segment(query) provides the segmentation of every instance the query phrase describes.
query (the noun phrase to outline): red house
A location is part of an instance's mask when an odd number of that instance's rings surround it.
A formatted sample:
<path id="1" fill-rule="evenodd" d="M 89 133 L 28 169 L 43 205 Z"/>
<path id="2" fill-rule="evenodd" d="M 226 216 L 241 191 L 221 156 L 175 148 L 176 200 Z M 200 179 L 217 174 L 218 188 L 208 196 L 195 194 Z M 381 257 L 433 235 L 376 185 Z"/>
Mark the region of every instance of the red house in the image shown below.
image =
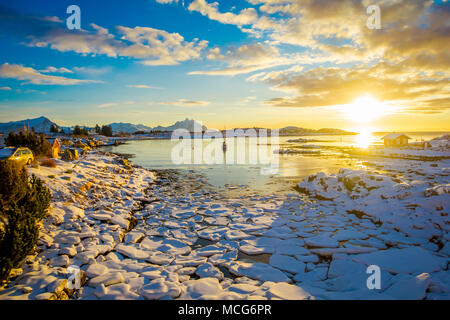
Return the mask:
<path id="1" fill-rule="evenodd" d="M 52 152 L 52 158 L 57 158 L 59 157 L 59 153 L 61 148 L 61 145 L 58 139 L 56 138 L 48 138 L 47 141 L 51 144 Z"/>
<path id="2" fill-rule="evenodd" d="M 405 134 L 401 133 L 392 133 L 383 137 L 382 140 L 384 140 L 384 143 L 385 147 L 399 147 L 408 145 L 408 140 L 411 139 L 410 137 Z"/>

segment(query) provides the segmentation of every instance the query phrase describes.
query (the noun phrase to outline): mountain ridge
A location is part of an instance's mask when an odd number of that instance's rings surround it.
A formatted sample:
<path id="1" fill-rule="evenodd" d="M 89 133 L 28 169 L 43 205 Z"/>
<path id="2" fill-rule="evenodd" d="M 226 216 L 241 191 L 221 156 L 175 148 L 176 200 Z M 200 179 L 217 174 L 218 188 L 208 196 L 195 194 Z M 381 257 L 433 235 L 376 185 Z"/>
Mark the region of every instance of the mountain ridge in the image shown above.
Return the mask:
<path id="1" fill-rule="evenodd" d="M 50 127 L 53 125 L 57 126 L 58 125 L 47 118 L 43 116 L 41 117 L 16 121 L 12 121 L 4 123 L 0 123 L 0 132 L 9 133 L 7 132 L 20 130 L 25 128 L 32 129 L 36 132 L 41 132 L 46 133 L 50 132 Z"/>
<path id="2" fill-rule="evenodd" d="M 184 118 L 184 120 L 178 121 L 171 125 L 167 126 L 163 126 L 159 125 L 153 128 L 142 124 L 136 124 L 120 122 L 116 122 L 108 124 L 112 128 L 114 133 L 124 132 L 129 133 L 133 133 L 139 131 L 149 132 L 152 131 L 173 131 L 177 129 L 186 129 L 191 132 L 193 132 L 195 128 L 200 128 L 201 123 L 193 119 Z M 11 131 L 16 131 L 25 128 L 33 129 L 37 132 L 41 132 L 48 133 L 52 124 L 60 128 L 65 128 L 69 129 L 74 127 L 61 127 L 43 115 L 41 117 L 30 119 L 0 123 L 0 132 L 7 133 Z M 356 134 L 358 133 L 333 128 L 311 129 L 294 126 L 287 126 L 279 129 L 279 134 L 284 136 L 289 135 L 349 135 Z M 202 131 L 207 130 L 207 126 L 201 125 Z M 85 127 L 93 129 L 91 127 Z"/>

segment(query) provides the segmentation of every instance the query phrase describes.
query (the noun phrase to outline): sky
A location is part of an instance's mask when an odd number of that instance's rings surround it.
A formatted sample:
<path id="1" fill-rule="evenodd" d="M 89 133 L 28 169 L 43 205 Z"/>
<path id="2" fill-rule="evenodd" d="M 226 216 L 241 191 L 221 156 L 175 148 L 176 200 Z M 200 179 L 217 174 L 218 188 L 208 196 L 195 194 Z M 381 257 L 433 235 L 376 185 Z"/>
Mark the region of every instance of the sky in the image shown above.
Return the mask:
<path id="1" fill-rule="evenodd" d="M 113 122 L 127 122 L 151 126 L 168 125 L 185 118 L 197 119 L 209 128 L 254 127 L 279 128 L 290 125 L 315 129 L 324 128 L 383 131 L 450 131 L 450 2 L 441 0 L 215 0 L 191 0 L 75 1 L 30 0 L 12 1 L 0 0 L 0 122 L 45 116 L 62 126 L 106 124 Z M 81 29 L 68 29 L 66 21 L 72 14 L 66 11 L 71 4 L 80 7 Z M 380 13 L 378 21 L 375 11 L 366 11 L 371 5 L 377 5 Z"/>

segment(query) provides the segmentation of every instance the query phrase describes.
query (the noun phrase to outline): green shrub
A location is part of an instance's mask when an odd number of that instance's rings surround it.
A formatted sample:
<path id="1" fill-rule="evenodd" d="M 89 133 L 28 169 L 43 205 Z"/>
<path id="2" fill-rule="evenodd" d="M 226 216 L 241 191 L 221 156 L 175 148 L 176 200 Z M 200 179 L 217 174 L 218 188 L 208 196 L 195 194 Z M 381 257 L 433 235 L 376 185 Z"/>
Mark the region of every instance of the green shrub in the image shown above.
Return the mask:
<path id="1" fill-rule="evenodd" d="M 15 199 L 20 199 L 24 197 L 26 190 L 25 186 L 26 186 L 28 181 L 28 177 L 26 167 L 21 167 L 16 163 L 12 161 L 0 161 L 0 208 L 6 207 Z"/>
<path id="2" fill-rule="evenodd" d="M 38 222 L 45 216 L 50 203 L 51 195 L 49 189 L 43 185 L 43 181 L 33 176 L 29 179 L 25 170 L 20 170 L 16 167 L 8 162 L 0 163 L 0 176 L 2 177 L 0 185 L 0 215 L 2 227 L 0 230 L 0 281 L 7 280 L 10 272 L 12 268 L 19 267 L 24 258 L 32 251 L 38 241 L 39 231 Z M 9 184 L 13 188 L 7 188 Z"/>
<path id="3" fill-rule="evenodd" d="M 34 247 L 38 239 L 39 229 L 33 216 L 22 208 L 16 205 L 6 211 L 8 219 L 5 225 L 4 230 L 0 236 L 0 281 L 7 280 L 11 269 L 18 267 L 26 256 Z"/>
<path id="4" fill-rule="evenodd" d="M 46 139 L 44 134 L 37 134 L 31 131 L 25 130 L 27 131 L 21 131 L 18 133 L 10 132 L 5 140 L 7 146 L 22 147 L 27 147 L 32 150 L 35 156 L 42 156 L 51 157 L 51 145 Z"/>

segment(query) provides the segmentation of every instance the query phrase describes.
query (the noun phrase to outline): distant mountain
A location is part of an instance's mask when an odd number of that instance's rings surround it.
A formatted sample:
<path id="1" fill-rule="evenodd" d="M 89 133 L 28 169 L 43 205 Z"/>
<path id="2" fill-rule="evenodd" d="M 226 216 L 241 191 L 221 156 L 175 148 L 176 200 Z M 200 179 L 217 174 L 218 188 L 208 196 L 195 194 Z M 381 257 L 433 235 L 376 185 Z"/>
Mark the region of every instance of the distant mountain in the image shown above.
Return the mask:
<path id="1" fill-rule="evenodd" d="M 17 121 L 13 121 L 5 123 L 0 123 L 0 132 L 7 133 L 14 131 L 20 130 L 25 128 L 32 129 L 36 132 L 40 132 L 47 133 L 50 131 L 50 127 L 53 125 L 58 126 L 47 118 L 42 116 L 42 117 Z"/>
<path id="2" fill-rule="evenodd" d="M 186 129 L 191 132 L 193 132 L 195 127 L 200 129 L 200 126 L 204 132 L 208 128 L 193 119 L 186 119 L 182 121 L 178 121 L 174 124 L 169 126 L 157 126 L 153 128 L 141 124 L 121 123 L 111 123 L 110 125 L 114 133 L 122 132 L 131 133 L 138 131 L 173 131 L 177 129 Z M 33 129 L 37 132 L 49 133 L 51 125 L 54 125 L 62 129 L 67 133 L 70 133 L 74 127 L 59 127 L 58 125 L 47 118 L 42 116 L 38 118 L 7 122 L 8 123 L 0 123 L 0 132 L 7 133 L 25 128 Z M 279 135 L 282 136 L 309 135 L 355 135 L 356 133 L 334 128 L 325 128 L 318 130 L 304 128 L 293 126 L 290 126 L 279 129 Z M 84 127 L 88 129 L 93 130 L 93 128 Z M 257 130 L 262 128 L 253 128 Z"/>
<path id="3" fill-rule="evenodd" d="M 173 131 L 177 129 L 186 129 L 191 132 L 193 132 L 195 126 L 199 128 L 201 127 L 203 131 L 208 129 L 207 128 L 206 126 L 201 126 L 201 124 L 200 123 L 195 121 L 196 120 L 186 118 L 186 119 L 182 121 L 178 121 L 174 124 L 170 126 L 165 127 L 163 126 L 158 126 L 153 128 L 154 131 Z"/>
<path id="4" fill-rule="evenodd" d="M 282 135 L 337 135 L 354 135 L 358 134 L 354 132 L 351 132 L 339 129 L 329 128 L 324 128 L 317 130 L 298 127 L 293 126 L 290 126 L 279 129 L 279 134 Z"/>
<path id="5" fill-rule="evenodd" d="M 312 131 L 309 129 L 307 129 L 294 126 L 287 126 L 289 127 L 280 128 L 279 130 L 279 134 L 282 135 L 291 135 L 304 134 Z"/>
<path id="6" fill-rule="evenodd" d="M 121 123 L 112 123 L 107 126 L 111 127 L 114 133 L 123 132 L 129 133 L 133 133 L 139 131 L 150 131 L 153 129 L 152 128 L 141 124 L 137 124 L 137 125 L 129 123 L 125 123 L 119 122 Z"/>
<path id="7" fill-rule="evenodd" d="M 360 133 L 348 131 L 334 128 L 323 128 L 319 130 L 317 130 L 317 133 L 325 135 L 356 135 Z"/>
<path id="8" fill-rule="evenodd" d="M 177 129 L 186 129 L 190 131 L 190 132 L 194 131 L 194 127 L 197 126 L 198 128 L 202 127 L 203 131 L 207 129 L 206 126 L 201 126 L 199 122 L 186 118 L 185 120 L 176 122 L 175 124 L 168 126 L 158 126 L 153 128 L 141 124 L 121 123 L 112 123 L 108 125 L 111 127 L 114 133 L 123 132 L 129 133 L 133 133 L 137 131 L 148 131 L 146 132 L 153 131 L 173 131 Z"/>

